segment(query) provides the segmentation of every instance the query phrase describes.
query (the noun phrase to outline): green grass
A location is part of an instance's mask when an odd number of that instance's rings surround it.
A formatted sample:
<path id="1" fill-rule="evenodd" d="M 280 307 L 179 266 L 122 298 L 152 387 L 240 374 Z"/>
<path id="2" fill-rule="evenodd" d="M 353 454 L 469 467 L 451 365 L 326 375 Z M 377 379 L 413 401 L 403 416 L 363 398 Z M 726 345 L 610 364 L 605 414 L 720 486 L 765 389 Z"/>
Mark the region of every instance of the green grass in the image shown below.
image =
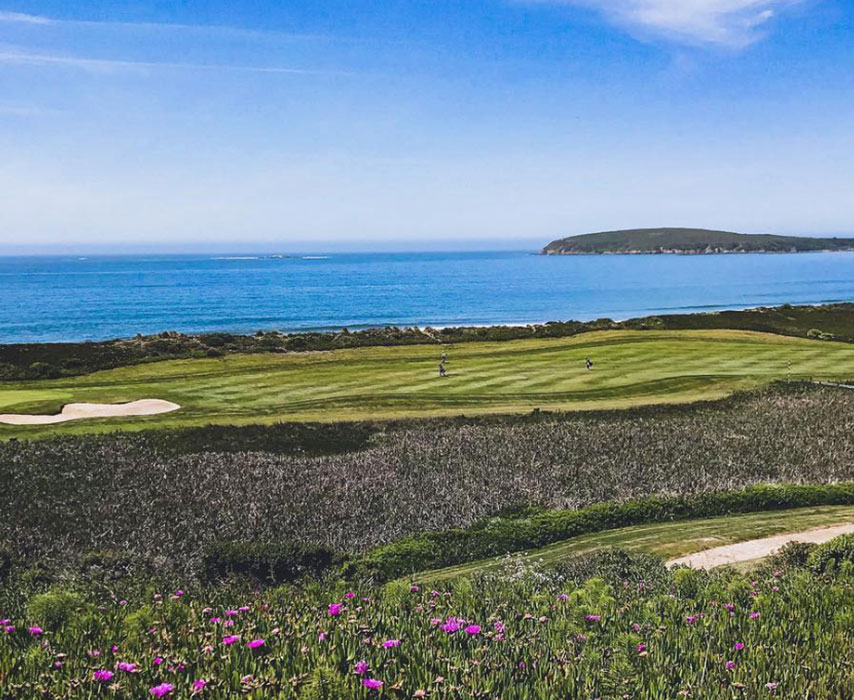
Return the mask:
<path id="1" fill-rule="evenodd" d="M 854 506 L 821 506 L 781 511 L 777 511 L 627 527 L 581 536 L 517 555 L 521 561 L 531 563 L 539 561 L 546 565 L 552 565 L 573 557 L 601 549 L 614 547 L 654 554 L 668 560 L 720 546 L 787 533 L 791 533 L 848 522 L 854 520 Z M 419 574 L 409 578 L 427 583 L 436 583 L 463 576 L 467 576 L 501 568 L 504 564 L 503 558 L 491 558 Z"/>
<path id="2" fill-rule="evenodd" d="M 854 346 L 744 331 L 705 330 L 701 331 L 604 331 L 569 338 L 462 344 L 450 349 L 447 378 L 436 376 L 440 350 L 434 346 L 381 347 L 279 355 L 234 355 L 216 359 L 177 360 L 124 367 L 66 379 L 4 383 L 0 392 L 0 413 L 55 413 L 67 402 L 122 402 L 149 397 L 174 401 L 184 408 L 162 416 L 79 421 L 47 427 L 0 427 L 0 438 L 144 428 L 293 421 L 330 421 L 526 412 L 538 407 L 547 410 L 616 409 L 646 404 L 690 402 L 717 398 L 781 378 L 844 378 L 854 376 Z M 595 362 L 593 371 L 585 371 L 583 359 L 589 355 Z"/>

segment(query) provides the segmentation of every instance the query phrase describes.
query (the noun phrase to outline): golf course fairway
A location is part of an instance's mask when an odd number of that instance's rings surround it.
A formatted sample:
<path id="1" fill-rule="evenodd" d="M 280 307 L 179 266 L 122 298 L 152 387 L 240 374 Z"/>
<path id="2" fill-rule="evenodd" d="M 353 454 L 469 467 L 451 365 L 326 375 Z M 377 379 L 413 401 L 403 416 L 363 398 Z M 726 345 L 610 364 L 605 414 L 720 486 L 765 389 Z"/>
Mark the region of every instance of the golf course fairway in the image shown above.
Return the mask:
<path id="1" fill-rule="evenodd" d="M 76 402 L 123 403 L 151 397 L 181 405 L 181 409 L 164 415 L 82 420 L 50 426 L 0 426 L 0 439 L 142 428 L 305 421 L 355 420 L 526 412 L 538 407 L 544 410 L 582 410 L 624 408 L 646 404 L 681 403 L 720 398 L 736 391 L 781 379 L 845 380 L 854 377 L 854 345 L 743 331 L 703 330 L 699 331 L 602 331 L 565 338 L 458 344 L 448 348 L 447 377 L 437 376 L 442 346 L 428 345 L 366 348 L 306 353 L 233 355 L 220 358 L 164 361 L 119 368 L 66 379 L 4 382 L 0 388 L 0 413 L 58 413 L 64 404 Z M 591 371 L 584 368 L 587 356 L 594 362 Z"/>

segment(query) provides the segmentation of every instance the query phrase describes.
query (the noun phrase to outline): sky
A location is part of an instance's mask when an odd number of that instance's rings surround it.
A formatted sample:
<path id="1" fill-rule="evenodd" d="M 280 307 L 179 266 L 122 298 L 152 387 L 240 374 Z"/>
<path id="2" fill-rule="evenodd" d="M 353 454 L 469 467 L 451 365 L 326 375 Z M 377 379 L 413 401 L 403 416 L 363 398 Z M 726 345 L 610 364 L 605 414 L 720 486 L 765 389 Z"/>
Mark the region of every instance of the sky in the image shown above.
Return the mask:
<path id="1" fill-rule="evenodd" d="M 758 233 L 854 235 L 854 2 L 847 0 L 278 0 L 136 1 L 0 0 L 0 253 L 143 250 L 538 248 L 554 238 L 593 231 L 652 226 L 696 226 Z"/>

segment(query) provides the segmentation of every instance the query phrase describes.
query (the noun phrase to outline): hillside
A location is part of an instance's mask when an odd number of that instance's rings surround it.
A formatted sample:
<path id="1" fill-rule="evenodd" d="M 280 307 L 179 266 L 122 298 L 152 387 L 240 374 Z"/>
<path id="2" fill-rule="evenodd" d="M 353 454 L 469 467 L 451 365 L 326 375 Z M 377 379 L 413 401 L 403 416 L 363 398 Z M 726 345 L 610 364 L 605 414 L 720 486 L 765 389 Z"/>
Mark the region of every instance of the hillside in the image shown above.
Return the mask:
<path id="1" fill-rule="evenodd" d="M 759 234 L 742 234 L 724 231 L 684 228 L 654 228 L 601 232 L 568 237 L 551 242 L 541 252 L 546 255 L 589 254 L 704 254 L 772 252 L 849 251 L 854 250 L 854 238 L 816 238 Z"/>

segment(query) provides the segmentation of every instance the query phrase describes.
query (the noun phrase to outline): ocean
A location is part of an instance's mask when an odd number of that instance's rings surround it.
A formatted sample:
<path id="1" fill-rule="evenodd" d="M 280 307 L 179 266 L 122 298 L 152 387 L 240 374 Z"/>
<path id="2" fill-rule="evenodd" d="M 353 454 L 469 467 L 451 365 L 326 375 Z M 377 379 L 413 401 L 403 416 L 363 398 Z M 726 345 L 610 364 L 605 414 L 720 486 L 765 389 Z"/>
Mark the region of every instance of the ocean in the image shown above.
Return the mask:
<path id="1" fill-rule="evenodd" d="M 760 254 L 692 256 L 542 256 L 524 252 L 455 252 L 449 253 L 321 254 L 295 257 L 237 254 L 230 256 L 199 255 L 52 257 L 0 257 L 0 343 L 96 340 L 175 330 L 189 333 L 215 330 L 248 333 L 261 329 L 292 331 L 355 329 L 390 325 L 421 326 L 520 324 L 573 319 L 615 318 L 776 305 L 854 301 L 854 253 Z"/>

